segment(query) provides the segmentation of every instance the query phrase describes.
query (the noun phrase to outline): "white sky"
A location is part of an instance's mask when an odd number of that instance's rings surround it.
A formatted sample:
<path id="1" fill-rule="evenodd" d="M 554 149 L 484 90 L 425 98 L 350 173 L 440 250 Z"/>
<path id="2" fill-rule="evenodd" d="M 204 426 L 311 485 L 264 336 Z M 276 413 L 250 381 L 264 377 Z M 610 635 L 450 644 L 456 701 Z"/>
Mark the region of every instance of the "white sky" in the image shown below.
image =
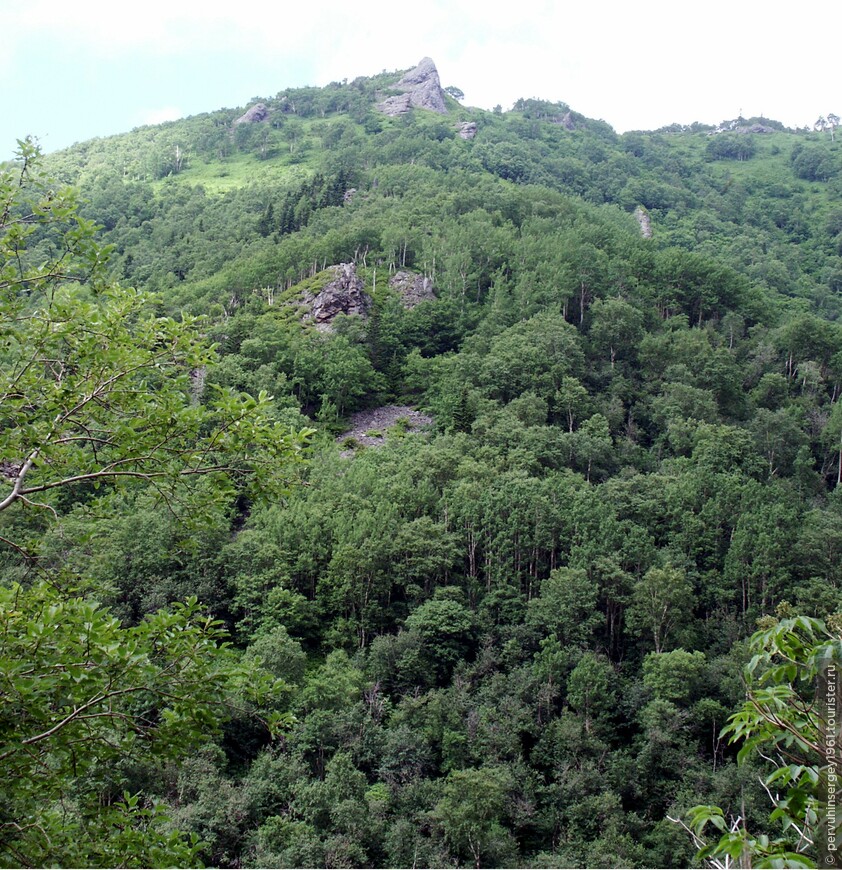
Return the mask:
<path id="1" fill-rule="evenodd" d="M 443 84 L 462 88 L 466 105 L 509 108 L 519 96 L 563 101 L 586 116 L 604 119 L 619 132 L 697 121 L 712 123 L 739 115 L 764 115 L 792 126 L 811 125 L 821 113 L 842 114 L 839 38 L 842 8 L 831 0 L 808 0 L 788 8 L 754 0 L 715 0 L 683 4 L 674 0 L 579 0 L 575 3 L 525 0 L 501 6 L 475 0 L 312 0 L 292 3 L 287 0 L 55 0 L 0 0 L 3 41 L 0 62 L 3 102 L 0 117 L 0 159 L 11 155 L 17 138 L 36 134 L 48 152 L 91 137 L 124 132 L 136 126 L 247 103 L 291 86 L 315 85 L 414 66 L 425 54 L 436 61 Z"/>

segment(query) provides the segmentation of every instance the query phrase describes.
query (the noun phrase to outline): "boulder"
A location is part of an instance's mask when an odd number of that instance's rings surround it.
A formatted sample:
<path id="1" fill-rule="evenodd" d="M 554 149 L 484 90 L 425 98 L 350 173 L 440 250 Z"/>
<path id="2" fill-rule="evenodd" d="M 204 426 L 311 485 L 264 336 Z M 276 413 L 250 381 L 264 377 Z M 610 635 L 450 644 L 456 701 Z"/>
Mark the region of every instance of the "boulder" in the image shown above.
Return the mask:
<path id="1" fill-rule="evenodd" d="M 405 74 L 394 87 L 403 93 L 391 96 L 378 105 L 380 111 L 390 116 L 400 115 L 414 108 L 426 109 L 442 114 L 448 114 L 444 91 L 441 86 L 438 72 L 432 59 L 425 57 L 416 67 Z"/>
<path id="2" fill-rule="evenodd" d="M 458 134 L 463 140 L 471 140 L 477 135 L 477 126 L 476 122 L 468 121 L 459 123 Z"/>
<path id="3" fill-rule="evenodd" d="M 633 214 L 638 223 L 640 228 L 641 236 L 646 239 L 652 238 L 652 232 L 650 216 L 647 211 L 640 206 L 638 206 Z"/>
<path id="4" fill-rule="evenodd" d="M 765 134 L 778 132 L 774 128 L 758 123 L 740 126 L 735 129 L 735 132 L 742 133 Z"/>
<path id="5" fill-rule="evenodd" d="M 340 314 L 366 317 L 371 306 L 371 299 L 364 291 L 364 282 L 356 273 L 355 263 L 344 263 L 332 268 L 335 277 L 316 295 L 305 293 L 302 297 L 303 303 L 309 307 L 309 312 L 304 317 L 305 321 L 313 322 L 318 331 L 329 332 L 335 317 Z"/>
<path id="6" fill-rule="evenodd" d="M 247 123 L 258 123 L 264 121 L 269 115 L 269 109 L 264 103 L 257 103 L 249 108 L 245 113 L 233 122 L 236 125 Z"/>
<path id="7" fill-rule="evenodd" d="M 422 302 L 436 299 L 431 279 L 419 274 L 407 271 L 399 271 L 389 279 L 389 286 L 398 293 L 404 308 L 411 309 Z"/>
<path id="8" fill-rule="evenodd" d="M 412 107 L 410 94 L 392 95 L 378 105 L 378 109 L 385 114 L 392 117 L 404 114 L 409 111 Z"/>

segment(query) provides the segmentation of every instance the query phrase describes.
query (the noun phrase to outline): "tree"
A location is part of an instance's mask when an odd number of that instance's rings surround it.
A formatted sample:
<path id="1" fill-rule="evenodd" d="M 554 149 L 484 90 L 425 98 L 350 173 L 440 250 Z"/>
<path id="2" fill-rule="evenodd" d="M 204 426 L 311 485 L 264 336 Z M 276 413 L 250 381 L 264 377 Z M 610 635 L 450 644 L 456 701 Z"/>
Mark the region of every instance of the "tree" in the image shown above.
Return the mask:
<path id="1" fill-rule="evenodd" d="M 699 651 L 689 652 L 680 648 L 664 653 L 649 653 L 643 660 L 643 684 L 658 698 L 680 705 L 687 705 L 701 683 L 706 665 L 705 654 Z"/>
<path id="2" fill-rule="evenodd" d="M 791 152 L 790 160 L 794 171 L 797 177 L 810 181 L 826 181 L 838 173 L 838 166 L 831 151 L 822 145 L 818 144 L 804 146 L 798 142 Z"/>
<path id="3" fill-rule="evenodd" d="M 677 630 L 692 615 L 693 597 L 692 587 L 683 570 L 670 566 L 663 568 L 652 568 L 635 584 L 630 605 L 627 612 L 628 625 L 635 631 L 651 633 L 656 653 L 663 652 L 667 643 Z"/>
<path id="4" fill-rule="evenodd" d="M 216 492 L 247 484 L 252 493 L 277 493 L 285 488 L 291 464 L 310 432 L 295 433 L 272 419 L 271 397 L 263 394 L 257 399 L 222 389 L 211 399 L 198 395 L 197 376 L 213 358 L 195 319 L 154 316 L 152 296 L 112 284 L 105 270 L 109 251 L 96 242 L 94 225 L 79 216 L 75 195 L 69 190 L 55 190 L 40 172 L 38 148 L 29 141 L 20 143 L 21 169 L 0 175 L 0 512 L 13 508 L 40 509 L 58 516 L 56 498 L 61 491 L 101 496 L 120 486 L 151 485 L 169 505 L 189 492 L 181 484 L 188 478 L 212 475 L 221 486 Z M 38 238 L 39 254 L 47 241 L 56 248 L 55 257 L 39 265 L 29 253 L 28 243 Z M 4 542 L 23 553 L 21 546 L 4 538 Z"/>
<path id="5" fill-rule="evenodd" d="M 769 826 L 777 835 L 750 832 L 741 819 L 728 819 L 720 807 L 704 805 L 689 810 L 689 825 L 673 818 L 691 833 L 702 858 L 715 867 L 747 866 L 764 867 L 815 867 L 817 857 L 822 859 L 820 866 L 836 866 L 836 848 L 839 832 L 834 796 L 840 763 L 838 674 L 842 663 L 842 634 L 838 617 L 832 617 L 826 622 L 801 616 L 779 619 L 769 618 L 751 638 L 750 651 L 754 654 L 744 670 L 748 698 L 722 731 L 732 743 L 743 742 L 737 760 L 741 763 L 756 755 L 776 766 L 762 783 L 774 807 L 769 817 Z M 722 834 L 717 841 L 706 842 L 703 836 L 709 823 Z"/>
<path id="6" fill-rule="evenodd" d="M 38 147 L 24 140 L 18 170 L 0 173 L 0 515 L 17 514 L 18 528 L 28 520 L 61 519 L 78 504 L 94 505 L 126 487 L 156 493 L 174 514 L 179 506 L 200 524 L 202 500 L 229 501 L 237 490 L 255 495 L 282 492 L 309 430 L 295 433 L 274 420 L 270 397 L 253 398 L 223 390 L 203 405 L 194 375 L 213 358 L 194 321 L 155 316 L 152 297 L 111 284 L 105 269 L 109 251 L 96 241 L 94 225 L 80 217 L 73 191 L 56 189 L 40 171 Z M 277 687 L 223 645 L 219 624 L 202 615 L 195 600 L 151 616 L 136 626 L 123 626 L 98 603 L 83 596 L 89 577 L 56 573 L 38 562 L 38 544 L 1 537 L 0 541 L 40 575 L 38 583 L 0 585 L 0 760 L 10 779 L 0 815 L 0 861 L 23 865 L 116 866 L 194 863 L 197 844 L 170 830 L 163 809 L 141 795 L 128 793 L 133 771 L 178 760 L 208 734 L 217 732 L 226 707 L 239 698 L 270 699 Z M 210 485 L 186 485 L 200 478 Z"/>
<path id="7" fill-rule="evenodd" d="M 608 356 L 612 370 L 618 356 L 623 359 L 632 357 L 643 334 L 643 317 L 637 309 L 621 298 L 612 298 L 605 300 L 596 299 L 591 309 L 592 321 L 590 332 L 591 341 L 599 352 Z"/>
<path id="8" fill-rule="evenodd" d="M 383 378 L 375 372 L 363 348 L 355 344 L 344 335 L 334 335 L 319 345 L 318 350 L 323 360 L 323 366 L 320 383 L 325 397 L 336 405 L 337 412 L 340 416 L 355 408 L 355 400 L 382 387 Z"/>
<path id="9" fill-rule="evenodd" d="M 542 582 L 540 595 L 529 602 L 529 622 L 534 625 L 546 636 L 555 636 L 562 645 L 586 648 L 591 640 L 593 632 L 602 621 L 597 607 L 598 586 L 583 569 L 559 568 L 552 571 L 547 579 Z"/>
<path id="10" fill-rule="evenodd" d="M 494 338 L 489 351 L 482 361 L 481 382 L 491 397 L 507 402 L 529 390 L 548 400 L 552 398 L 565 376 L 578 375 L 583 367 L 583 357 L 576 330 L 559 315 L 545 312 L 513 326 Z"/>
<path id="11" fill-rule="evenodd" d="M 151 616 L 137 626 L 125 628 L 97 603 L 65 594 L 43 581 L 27 589 L 15 584 L 0 589 L 0 760 L 7 777 L 0 820 L 0 863 L 42 867 L 58 861 L 64 866 L 148 866 L 195 861 L 195 842 L 166 831 L 164 809 L 120 788 L 132 769 L 178 759 L 219 729 L 228 709 L 246 698 L 268 701 L 281 687 L 221 643 L 224 635 L 218 622 L 203 616 L 195 600 Z M 274 727 L 283 720 L 276 715 L 266 722 Z"/>
<path id="12" fill-rule="evenodd" d="M 580 716 L 586 735 L 605 738 L 612 734 L 612 722 L 616 709 L 616 675 L 608 661 L 603 657 L 587 652 L 582 657 L 570 673 L 567 684 L 567 700 L 570 708 Z"/>
<path id="13" fill-rule="evenodd" d="M 433 815 L 442 827 L 445 839 L 455 854 L 472 862 L 476 868 L 480 868 L 486 860 L 489 866 L 504 866 L 495 862 L 495 857 L 508 856 L 513 847 L 511 836 L 503 825 L 510 794 L 516 785 L 508 768 L 495 766 L 484 767 L 452 771 L 445 781 L 442 798 L 436 806 Z"/>
<path id="14" fill-rule="evenodd" d="M 591 473 L 595 466 L 598 471 L 603 470 L 610 457 L 612 442 L 608 421 L 603 414 L 595 414 L 582 423 L 578 431 L 569 436 L 572 446 L 572 452 L 578 461 L 579 466 L 584 468 L 587 482 L 591 480 Z"/>
<path id="15" fill-rule="evenodd" d="M 713 160 L 722 159 L 735 159 L 741 161 L 750 159 L 756 151 L 756 144 L 753 136 L 744 133 L 730 134 L 719 133 L 710 139 L 707 144 L 706 151 L 708 158 Z"/>
<path id="16" fill-rule="evenodd" d="M 590 399 L 586 389 L 577 378 L 565 376 L 561 378 L 561 383 L 555 394 L 554 404 L 566 423 L 569 433 L 573 433 L 575 424 L 586 414 L 590 406 Z"/>
<path id="17" fill-rule="evenodd" d="M 837 455 L 837 486 L 842 486 L 842 402 L 837 401 L 834 404 L 825 429 L 822 434 L 822 439 L 830 449 L 836 451 Z"/>
<path id="18" fill-rule="evenodd" d="M 440 598 L 433 598 L 415 609 L 406 620 L 406 629 L 421 638 L 420 654 L 425 666 L 425 675 L 432 681 L 446 682 L 458 663 L 472 656 L 475 644 L 476 626 L 472 613 L 457 601 Z"/>

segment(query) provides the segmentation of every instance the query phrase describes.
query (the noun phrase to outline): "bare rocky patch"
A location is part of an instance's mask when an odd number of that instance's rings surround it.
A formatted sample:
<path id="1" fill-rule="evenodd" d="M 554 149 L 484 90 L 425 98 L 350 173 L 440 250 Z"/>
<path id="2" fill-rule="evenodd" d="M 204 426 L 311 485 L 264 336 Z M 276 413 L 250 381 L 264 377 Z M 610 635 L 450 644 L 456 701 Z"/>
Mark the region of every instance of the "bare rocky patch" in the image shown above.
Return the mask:
<path id="1" fill-rule="evenodd" d="M 407 72 L 393 88 L 403 92 L 389 97 L 378 105 L 378 109 L 385 114 L 392 117 L 403 114 L 415 108 L 426 109 L 441 114 L 448 114 L 444 91 L 441 86 L 438 72 L 434 63 L 429 57 L 424 57 L 414 69 Z"/>
<path id="2" fill-rule="evenodd" d="M 309 308 L 303 320 L 314 323 L 316 329 L 322 332 L 330 332 L 334 318 L 340 314 L 366 317 L 371 306 L 371 298 L 365 291 L 363 280 L 357 275 L 355 263 L 343 263 L 331 268 L 333 277 L 316 296 L 309 292 L 302 293 L 301 301 Z"/>
<path id="3" fill-rule="evenodd" d="M 432 417 L 407 405 L 389 405 L 370 410 L 357 412 L 351 416 L 351 427 L 337 437 L 337 443 L 347 446 L 340 454 L 345 457 L 353 456 L 353 447 L 361 446 L 372 447 L 381 446 L 385 443 L 389 430 L 400 426 L 404 432 L 417 432 L 431 426 L 434 421 Z"/>
<path id="4" fill-rule="evenodd" d="M 262 103 L 257 103 L 249 108 L 245 113 L 233 122 L 234 125 L 257 123 L 264 121 L 269 117 L 270 112 L 267 106 Z"/>
<path id="5" fill-rule="evenodd" d="M 373 302 L 372 297 L 357 269 L 356 263 L 349 262 L 330 266 L 290 290 L 287 295 L 287 304 L 297 306 L 303 323 L 312 324 L 319 332 L 328 333 L 333 332 L 333 322 L 338 315 L 359 316 L 364 320 L 369 317 Z M 408 269 L 401 269 L 389 278 L 388 287 L 396 294 L 404 308 L 411 309 L 422 302 L 435 301 L 436 295 L 431 278 Z"/>
<path id="6" fill-rule="evenodd" d="M 435 300 L 436 298 L 433 288 L 432 280 L 428 277 L 411 271 L 401 270 L 389 279 L 389 287 L 397 292 L 404 308 L 411 309 L 422 302 Z"/>

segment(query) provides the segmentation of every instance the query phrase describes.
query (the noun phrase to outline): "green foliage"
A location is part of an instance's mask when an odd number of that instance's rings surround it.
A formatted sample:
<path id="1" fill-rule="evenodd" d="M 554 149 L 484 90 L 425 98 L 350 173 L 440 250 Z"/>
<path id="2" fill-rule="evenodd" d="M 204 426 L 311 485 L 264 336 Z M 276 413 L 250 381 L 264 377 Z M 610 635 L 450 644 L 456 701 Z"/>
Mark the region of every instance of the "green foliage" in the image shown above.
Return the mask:
<path id="1" fill-rule="evenodd" d="M 507 798 L 514 785 L 507 770 L 503 768 L 486 767 L 451 772 L 446 780 L 442 799 L 436 807 L 435 813 L 443 828 L 445 838 L 456 856 L 472 860 L 475 867 L 487 863 L 498 866 L 512 853 L 514 845 L 500 823 L 508 802 Z"/>
<path id="2" fill-rule="evenodd" d="M 511 112 L 458 108 L 458 119 L 476 122 L 476 138 L 462 141 L 452 120 L 418 110 L 390 119 L 375 109 L 402 73 L 377 76 L 269 96 L 265 122 L 232 126 L 243 110 L 225 110 L 78 146 L 45 159 L 53 173 L 80 186 L 85 202 L 39 176 L 35 150 L 4 177 L 4 320 L 0 362 L 3 377 L 0 535 L 5 586 L 30 595 L 44 576 L 61 588 L 96 589 L 103 619 L 120 618 L 119 638 L 161 618 L 158 609 L 193 593 L 230 629 L 248 670 L 263 665 L 282 681 L 268 707 L 297 715 L 277 742 L 245 712 L 211 713 L 216 743 L 100 764 L 77 750 L 85 774 L 56 776 L 64 802 L 39 806 L 44 819 L 61 806 L 70 834 L 58 836 L 75 863 L 90 862 L 69 841 L 95 843 L 102 863 L 203 863 L 225 866 L 690 866 L 693 842 L 670 822 L 698 803 L 710 807 L 687 826 L 719 825 L 734 856 L 748 848 L 772 864 L 797 844 L 783 817 L 769 820 L 759 760 L 738 766 L 719 730 L 744 697 L 739 677 L 750 626 L 788 599 L 799 612 L 827 618 L 842 602 L 840 507 L 840 239 L 838 155 L 834 138 L 756 119 L 618 135 L 562 103 L 520 99 Z M 435 418 L 425 433 L 397 430 L 365 450 L 334 443 L 351 412 L 410 403 Z M 354 264 L 372 303 L 367 317 L 339 317 L 322 333 L 303 317 L 340 262 Z M 434 297 L 415 305 L 394 287 L 419 279 Z M 804 682 L 774 712 L 783 719 L 808 695 Z M 312 463 L 295 461 L 311 424 Z M 207 646 L 207 668 L 237 663 Z M 781 802 L 796 781 L 766 784 Z M 88 220 L 101 225 L 108 259 Z"/>
<path id="3" fill-rule="evenodd" d="M 475 629 L 474 620 L 470 612 L 457 601 L 445 599 L 435 599 L 425 603 L 412 612 L 406 624 L 408 630 L 417 634 L 420 639 L 420 653 L 424 670 L 433 675 L 437 681 L 443 682 L 449 677 L 457 663 L 467 657 L 472 650 L 475 640 Z"/>
<path id="4" fill-rule="evenodd" d="M 162 808 L 121 791 L 120 766 L 130 759 L 133 765 L 176 760 L 200 744 L 218 727 L 245 690 L 252 701 L 271 698 L 279 689 L 269 677 L 258 679 L 254 671 L 220 643 L 223 636 L 219 623 L 202 615 L 195 600 L 158 613 L 134 627 L 124 628 L 103 607 L 79 597 L 68 597 L 47 583 L 40 583 L 27 589 L 14 585 L 0 590 L 0 674 L 4 701 L 0 729 L 0 757 L 9 774 L 0 833 L 0 846 L 7 862 L 41 866 L 55 861 L 80 866 L 100 866 L 107 863 L 195 860 L 195 841 L 164 833 Z M 273 729 L 280 719 L 276 715 L 266 722 Z"/>
<path id="5" fill-rule="evenodd" d="M 656 697 L 678 704 L 687 702 L 698 693 L 705 670 L 706 662 L 704 653 L 700 651 L 690 653 L 680 648 L 669 652 L 651 653 L 646 656 L 643 663 L 643 681 L 645 686 L 651 690 Z"/>
<path id="6" fill-rule="evenodd" d="M 744 133 L 730 134 L 718 133 L 709 140 L 706 150 L 707 156 L 711 159 L 733 159 L 741 161 L 750 159 L 756 152 L 756 147 L 753 135 Z"/>
<path id="7" fill-rule="evenodd" d="M 192 320 L 153 316 L 151 297 L 110 284 L 103 273 L 106 252 L 95 243 L 93 225 L 78 216 L 72 195 L 52 192 L 38 173 L 38 152 L 30 143 L 21 143 L 22 166 L 17 177 L 5 174 L 0 191 L 6 209 L 0 225 L 2 316 L 0 323 L 0 388 L 2 392 L 4 479 L 0 511 L 23 505 L 56 512 L 53 493 L 85 485 L 97 491 L 140 482 L 154 485 L 164 499 L 170 499 L 183 478 L 213 475 L 231 485 L 252 479 L 251 494 L 279 494 L 288 482 L 270 471 L 285 468 L 300 449 L 307 432 L 294 434 L 271 417 L 269 396 L 256 399 L 225 389 L 201 406 L 195 379 L 212 358 Z M 62 252 L 43 265 L 28 266 L 27 246 L 39 230 L 48 232 Z M 67 283 L 72 276 L 87 282 L 85 288 Z"/>
<path id="8" fill-rule="evenodd" d="M 628 614 L 629 627 L 643 634 L 650 633 L 656 653 L 662 653 L 665 646 L 673 640 L 678 629 L 689 621 L 692 615 L 691 609 L 693 600 L 692 589 L 684 573 L 673 567 L 660 568 L 652 567 L 635 585 L 633 591 Z"/>
<path id="9" fill-rule="evenodd" d="M 567 696 L 570 708 L 580 716 L 586 735 L 598 734 L 604 737 L 611 733 L 611 724 L 616 706 L 615 673 L 606 659 L 589 652 L 584 654 L 570 674 L 567 684 Z"/>
<path id="10" fill-rule="evenodd" d="M 529 619 L 545 633 L 556 637 L 561 644 L 587 648 L 593 631 L 600 622 L 597 607 L 598 587 L 584 570 L 570 569 L 555 569 L 542 584 L 540 595 L 530 602 Z"/>
<path id="11" fill-rule="evenodd" d="M 790 158 L 794 172 L 800 178 L 810 181 L 827 181 L 839 172 L 838 156 L 822 145 L 811 145 L 803 146 L 799 143 L 792 150 Z"/>
<path id="12" fill-rule="evenodd" d="M 690 827 L 700 849 L 699 858 L 752 860 L 753 866 L 816 867 L 818 857 L 826 864 L 833 864 L 834 841 L 839 836 L 835 813 L 829 814 L 828 795 L 836 790 L 828 785 L 838 766 L 838 705 L 835 693 L 838 666 L 842 661 L 842 650 L 836 617 L 829 628 L 822 621 L 801 616 L 767 620 L 767 625 L 751 637 L 752 658 L 744 669 L 749 696 L 741 710 L 731 716 L 723 732 L 731 742 L 742 742 L 738 758 L 742 763 L 756 753 L 778 765 L 763 781 L 774 806 L 769 818 L 778 835 L 751 834 L 744 825 L 729 824 L 721 807 L 697 806 L 690 811 Z M 705 844 L 701 837 L 708 823 L 723 833 L 718 841 Z"/>
<path id="13" fill-rule="evenodd" d="M 228 391 L 203 406 L 190 380 L 211 358 L 192 321 L 153 316 L 150 298 L 112 285 L 103 271 L 107 252 L 95 241 L 93 224 L 79 217 L 73 195 L 52 189 L 39 170 L 39 152 L 31 142 L 21 142 L 21 168 L 0 178 L 0 377 L 4 490 L 0 498 L 0 513 L 18 516 L 29 536 L 36 527 L 29 515 L 39 509 L 59 521 L 79 503 L 92 512 L 118 503 L 121 492 L 151 488 L 174 514 L 186 480 L 207 477 L 214 485 L 186 487 L 190 508 L 227 501 L 236 492 L 267 495 L 287 490 L 286 472 L 308 433 L 294 433 L 272 418 L 268 396 L 257 400 Z M 96 602 L 63 590 L 68 578 L 36 561 L 41 542 L 22 544 L 4 535 L 1 542 L 44 579 L 0 586 L 0 675 L 3 712 L 0 718 L 0 754 L 11 776 L 0 827 L 0 845 L 6 863 L 39 866 L 57 862 L 79 866 L 197 862 L 198 839 L 168 829 L 166 811 L 158 801 L 125 788 L 140 771 L 178 760 L 219 728 L 232 704 L 271 700 L 281 688 L 224 646 L 219 622 L 202 616 L 195 599 L 125 627 Z M 265 722 L 271 733 L 284 717 L 273 712 Z"/>

